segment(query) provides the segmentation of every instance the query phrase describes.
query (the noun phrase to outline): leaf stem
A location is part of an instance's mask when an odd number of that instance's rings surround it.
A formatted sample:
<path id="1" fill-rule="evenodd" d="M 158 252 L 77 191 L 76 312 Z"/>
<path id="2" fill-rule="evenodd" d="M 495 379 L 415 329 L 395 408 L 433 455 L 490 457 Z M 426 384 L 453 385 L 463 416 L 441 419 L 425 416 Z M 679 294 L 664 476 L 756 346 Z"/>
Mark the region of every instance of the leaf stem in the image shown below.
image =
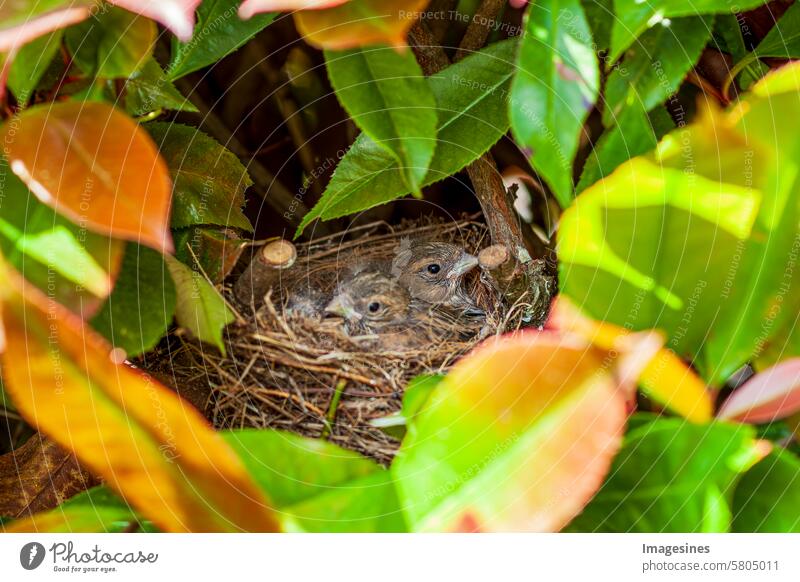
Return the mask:
<path id="1" fill-rule="evenodd" d="M 731 98 L 729 94 L 729 90 L 735 79 L 744 69 L 746 67 L 755 61 L 759 57 L 753 52 L 751 52 L 741 60 L 731 69 L 726 77 L 721 89 L 722 96 L 729 101 Z"/>

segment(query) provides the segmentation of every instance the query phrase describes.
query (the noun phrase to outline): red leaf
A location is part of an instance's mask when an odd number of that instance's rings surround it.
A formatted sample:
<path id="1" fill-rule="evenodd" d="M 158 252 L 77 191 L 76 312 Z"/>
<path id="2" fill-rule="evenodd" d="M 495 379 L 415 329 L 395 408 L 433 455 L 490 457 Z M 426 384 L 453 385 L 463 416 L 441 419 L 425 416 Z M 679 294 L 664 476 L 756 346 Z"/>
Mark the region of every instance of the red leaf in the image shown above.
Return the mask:
<path id="1" fill-rule="evenodd" d="M 202 0 L 108 0 L 113 4 L 135 13 L 157 21 L 173 32 L 181 41 L 186 42 L 191 39 L 195 22 L 195 11 Z"/>
<path id="2" fill-rule="evenodd" d="M 151 138 L 130 118 L 110 106 L 100 103 L 66 102 L 30 108 L 3 126 L 2 135 L 12 170 L 39 199 L 78 224 L 112 237 L 136 241 L 164 252 L 171 251 L 172 245 L 169 227 L 169 212 L 172 190 L 168 169 Z"/>
<path id="3" fill-rule="evenodd" d="M 794 358 L 782 362 L 752 377 L 736 390 L 724 403 L 717 414 L 718 418 L 755 423 L 763 423 L 786 417 L 800 411 L 800 358 Z"/>
<path id="4" fill-rule="evenodd" d="M 239 9 L 239 16 L 244 19 L 247 19 L 258 13 L 273 12 L 286 12 L 300 10 L 316 10 L 334 7 L 348 2 L 350 0 L 244 0 Z"/>

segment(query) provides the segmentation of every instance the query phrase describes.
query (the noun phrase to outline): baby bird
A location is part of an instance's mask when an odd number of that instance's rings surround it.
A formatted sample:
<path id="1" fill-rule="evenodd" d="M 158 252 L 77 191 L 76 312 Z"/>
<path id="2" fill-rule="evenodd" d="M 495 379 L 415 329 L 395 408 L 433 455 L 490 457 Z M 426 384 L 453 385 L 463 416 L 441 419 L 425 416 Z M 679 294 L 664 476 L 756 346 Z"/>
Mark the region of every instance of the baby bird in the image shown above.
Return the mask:
<path id="1" fill-rule="evenodd" d="M 443 305 L 476 315 L 480 310 L 464 290 L 462 284 L 464 276 L 478 265 L 478 259 L 456 244 L 441 242 L 411 242 L 406 238 L 401 241 L 392 263 L 392 272 L 403 286 L 407 288 L 411 297 L 435 305 Z"/>
<path id="2" fill-rule="evenodd" d="M 398 328 L 408 318 L 410 299 L 408 292 L 393 278 L 378 270 L 364 270 L 354 275 L 340 284 L 334 292 L 333 297 L 324 310 L 345 318 L 348 331 L 380 332 L 392 327 Z"/>

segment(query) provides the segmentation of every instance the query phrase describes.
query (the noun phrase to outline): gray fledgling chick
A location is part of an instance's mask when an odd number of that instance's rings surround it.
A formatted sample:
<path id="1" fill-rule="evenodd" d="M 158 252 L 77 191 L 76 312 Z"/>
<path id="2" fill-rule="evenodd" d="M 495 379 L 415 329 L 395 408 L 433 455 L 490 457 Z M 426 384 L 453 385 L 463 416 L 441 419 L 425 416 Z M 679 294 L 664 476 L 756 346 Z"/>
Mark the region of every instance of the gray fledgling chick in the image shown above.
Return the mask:
<path id="1" fill-rule="evenodd" d="M 411 242 L 405 237 L 397 249 L 392 264 L 392 272 L 407 289 L 412 297 L 436 305 L 444 305 L 458 309 L 471 310 L 476 308 L 474 301 L 465 292 L 462 284 L 464 276 L 478 265 L 477 258 L 458 245 L 442 242 Z"/>
<path id="2" fill-rule="evenodd" d="M 356 331 L 379 332 L 387 327 L 401 324 L 407 320 L 409 309 L 410 297 L 406 289 L 393 278 L 378 270 L 366 270 L 357 273 L 338 285 L 331 300 L 325 308 L 326 312 L 338 315 L 345 319 L 348 331 Z"/>

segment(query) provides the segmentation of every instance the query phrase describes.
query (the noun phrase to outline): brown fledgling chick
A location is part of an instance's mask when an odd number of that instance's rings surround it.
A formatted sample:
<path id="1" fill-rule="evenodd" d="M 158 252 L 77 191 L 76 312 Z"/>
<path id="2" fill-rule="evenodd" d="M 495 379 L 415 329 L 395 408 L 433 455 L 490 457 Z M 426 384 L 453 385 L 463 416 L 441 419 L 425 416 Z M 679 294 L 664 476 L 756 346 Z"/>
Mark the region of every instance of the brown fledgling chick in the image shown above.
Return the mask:
<path id="1" fill-rule="evenodd" d="M 348 331 L 380 332 L 388 327 L 402 324 L 408 317 L 410 297 L 406 289 L 393 278 L 378 270 L 365 270 L 357 273 L 337 286 L 332 299 L 325 308 L 326 312 L 338 315 L 345 319 Z"/>
<path id="2" fill-rule="evenodd" d="M 407 289 L 412 298 L 424 301 L 434 305 L 444 305 L 458 309 L 469 310 L 475 308 L 475 304 L 464 290 L 462 284 L 464 275 L 479 265 L 477 258 L 458 245 L 442 242 L 420 242 L 412 243 L 407 239 L 403 239 L 396 251 L 392 264 L 392 272 Z"/>

